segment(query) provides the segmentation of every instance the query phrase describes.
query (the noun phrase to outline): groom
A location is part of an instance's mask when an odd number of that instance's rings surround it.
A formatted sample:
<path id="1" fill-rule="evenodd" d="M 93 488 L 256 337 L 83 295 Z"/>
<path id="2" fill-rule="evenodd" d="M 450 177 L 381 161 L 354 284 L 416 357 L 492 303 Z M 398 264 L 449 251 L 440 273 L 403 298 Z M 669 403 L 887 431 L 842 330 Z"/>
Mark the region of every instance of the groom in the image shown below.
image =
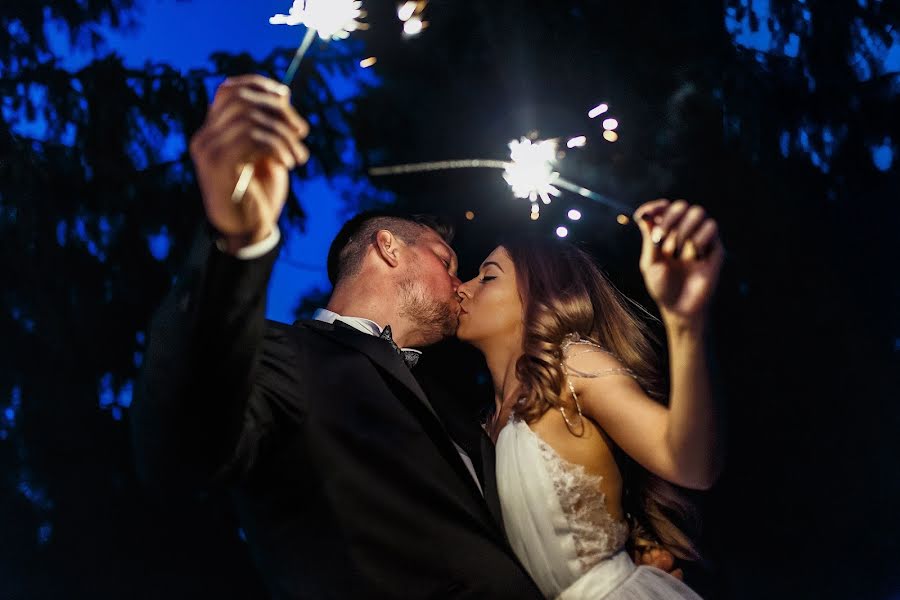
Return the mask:
<path id="1" fill-rule="evenodd" d="M 229 487 L 257 566 L 275 598 L 541 598 L 540 593 L 505 541 L 493 472 L 493 448 L 476 424 L 452 430 L 439 415 L 454 403 L 437 388 L 426 391 L 410 370 L 418 352 L 406 348 L 428 346 L 454 333 L 459 313 L 457 263 L 448 232 L 426 220 L 381 214 L 360 216 L 346 224 L 329 251 L 329 273 L 335 286 L 329 305 L 311 320 L 289 325 L 265 321 L 266 288 L 278 251 L 277 220 L 287 196 L 289 169 L 308 160 L 302 141 L 309 128 L 290 106 L 287 88 L 257 75 L 228 79 L 218 90 L 206 120 L 190 143 L 210 230 L 197 241 L 185 271 L 158 312 L 151 327 L 145 365 L 133 407 L 133 435 L 139 473 L 146 482 L 168 489 Z M 256 174 L 241 203 L 230 199 L 237 172 L 252 161 Z"/>

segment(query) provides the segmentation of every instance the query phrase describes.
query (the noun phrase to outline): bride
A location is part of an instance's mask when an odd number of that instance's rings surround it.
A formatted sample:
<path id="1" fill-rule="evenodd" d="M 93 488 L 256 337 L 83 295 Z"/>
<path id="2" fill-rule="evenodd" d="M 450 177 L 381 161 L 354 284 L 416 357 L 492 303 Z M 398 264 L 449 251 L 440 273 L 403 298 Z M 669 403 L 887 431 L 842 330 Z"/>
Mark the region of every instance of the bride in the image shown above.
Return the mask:
<path id="1" fill-rule="evenodd" d="M 649 293 L 658 306 L 666 332 L 670 367 L 670 393 L 665 396 L 649 331 L 630 305 L 584 252 L 563 241 L 519 240 L 496 247 L 481 266 L 477 277 L 459 286 L 462 310 L 457 337 L 481 350 L 487 360 L 495 390 L 495 409 L 485 428 L 496 444 L 496 469 L 505 529 L 515 552 L 547 598 L 634 599 L 698 598 L 697 594 L 676 578 L 650 566 L 636 567 L 624 549 L 630 525 L 660 542 L 677 557 L 691 560 L 699 557 L 692 541 L 667 515 L 682 513 L 687 506 L 676 488 L 709 489 L 718 474 L 716 419 L 706 359 L 707 312 L 725 255 L 714 223 L 701 207 L 659 199 L 642 205 L 635 214 L 643 238 L 640 268 Z"/>

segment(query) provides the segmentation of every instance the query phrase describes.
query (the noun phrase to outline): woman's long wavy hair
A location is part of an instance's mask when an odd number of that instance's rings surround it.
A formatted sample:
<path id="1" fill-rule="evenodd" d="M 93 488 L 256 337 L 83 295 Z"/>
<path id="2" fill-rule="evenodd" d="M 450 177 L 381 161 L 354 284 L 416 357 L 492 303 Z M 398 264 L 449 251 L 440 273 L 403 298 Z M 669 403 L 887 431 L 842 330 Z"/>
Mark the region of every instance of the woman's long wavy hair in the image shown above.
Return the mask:
<path id="1" fill-rule="evenodd" d="M 524 400 L 515 408 L 516 416 L 532 423 L 548 410 L 562 407 L 572 414 L 573 402 L 566 392 L 565 377 L 561 364 L 561 344 L 566 336 L 576 333 L 601 345 L 635 373 L 638 382 L 649 396 L 664 405 L 668 404 L 660 369 L 657 349 L 659 342 L 647 324 L 638 314 L 638 310 L 651 319 L 656 318 L 616 289 L 587 253 L 567 242 L 542 238 L 520 238 L 502 243 L 515 265 L 518 286 L 524 309 L 524 354 L 515 365 Z M 623 506 L 630 518 L 633 537 L 649 538 L 661 544 L 677 557 L 686 560 L 699 560 L 700 556 L 693 539 L 699 532 L 698 512 L 684 490 L 647 471 L 616 447 L 615 453 L 624 481 Z"/>

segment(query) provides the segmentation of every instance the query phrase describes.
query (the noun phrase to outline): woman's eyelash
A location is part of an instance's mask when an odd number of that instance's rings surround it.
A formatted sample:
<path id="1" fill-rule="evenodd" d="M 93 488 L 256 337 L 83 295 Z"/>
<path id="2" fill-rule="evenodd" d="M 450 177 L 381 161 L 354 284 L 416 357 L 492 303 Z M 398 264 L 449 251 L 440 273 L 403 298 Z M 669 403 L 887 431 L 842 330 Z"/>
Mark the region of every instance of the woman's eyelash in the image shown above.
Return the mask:
<path id="1" fill-rule="evenodd" d="M 479 279 L 479 283 L 483 283 L 496 279 L 496 276 L 484 276 L 480 281 Z"/>

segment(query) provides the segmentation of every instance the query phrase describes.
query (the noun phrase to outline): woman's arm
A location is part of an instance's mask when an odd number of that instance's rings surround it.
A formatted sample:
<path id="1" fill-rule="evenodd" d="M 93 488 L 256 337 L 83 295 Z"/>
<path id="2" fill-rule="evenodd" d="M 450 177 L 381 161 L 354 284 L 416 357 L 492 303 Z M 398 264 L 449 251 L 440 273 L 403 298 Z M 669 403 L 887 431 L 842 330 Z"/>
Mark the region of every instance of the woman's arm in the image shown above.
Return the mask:
<path id="1" fill-rule="evenodd" d="M 668 409 L 654 402 L 633 379 L 621 375 L 601 378 L 579 379 L 585 410 L 605 428 L 622 449 L 649 470 L 670 481 L 685 487 L 706 489 L 715 481 L 719 467 L 717 420 L 708 365 L 708 311 L 724 259 L 724 250 L 718 235 L 718 224 L 700 206 L 660 199 L 642 205 L 634 214 L 642 235 L 640 269 L 649 293 L 657 304 L 666 330 L 669 353 L 671 395 Z M 579 366 L 576 361 L 569 364 L 580 371 L 592 373 L 623 366 L 614 358 L 598 350 L 569 360 L 587 362 Z"/>

